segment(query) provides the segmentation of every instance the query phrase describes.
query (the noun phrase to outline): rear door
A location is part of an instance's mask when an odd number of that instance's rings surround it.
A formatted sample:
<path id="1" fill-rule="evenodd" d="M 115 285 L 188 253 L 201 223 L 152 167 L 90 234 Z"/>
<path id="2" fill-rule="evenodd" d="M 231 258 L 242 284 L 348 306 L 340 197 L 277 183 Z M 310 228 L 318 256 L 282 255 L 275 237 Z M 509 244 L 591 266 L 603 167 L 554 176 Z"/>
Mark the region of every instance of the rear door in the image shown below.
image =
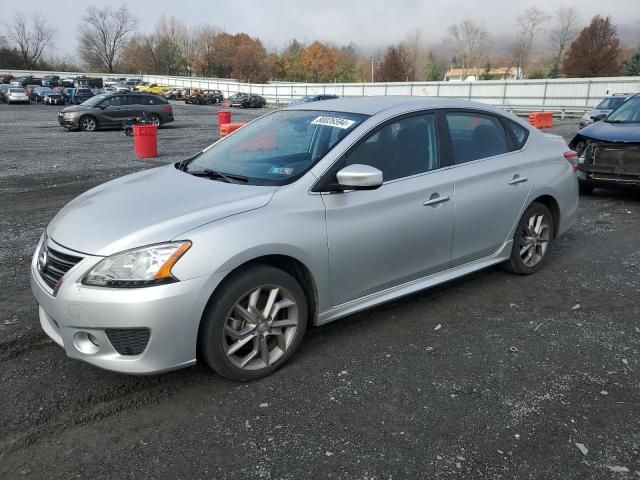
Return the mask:
<path id="1" fill-rule="evenodd" d="M 513 136 L 508 132 L 499 116 L 482 111 L 464 110 L 450 110 L 443 113 L 445 119 L 443 123 L 448 132 L 446 137 L 449 141 L 448 150 L 449 160 L 453 165 L 450 170 L 455 186 L 455 223 L 452 250 L 452 266 L 457 266 L 495 254 L 509 237 L 510 233 L 522 214 L 532 183 L 529 179 L 530 169 L 520 152 L 520 145 L 515 145 Z"/>

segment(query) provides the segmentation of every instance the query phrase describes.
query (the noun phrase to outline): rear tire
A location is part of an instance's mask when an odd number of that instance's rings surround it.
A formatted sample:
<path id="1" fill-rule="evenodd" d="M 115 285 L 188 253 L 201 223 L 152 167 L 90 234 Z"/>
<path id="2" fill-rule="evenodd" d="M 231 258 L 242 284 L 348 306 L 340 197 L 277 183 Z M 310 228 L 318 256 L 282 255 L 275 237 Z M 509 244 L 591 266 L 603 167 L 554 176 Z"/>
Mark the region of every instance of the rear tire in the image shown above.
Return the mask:
<path id="1" fill-rule="evenodd" d="M 147 115 L 147 121 L 151 124 L 157 126 L 159 129 L 160 127 L 162 122 L 159 116 L 155 114 L 149 114 L 151 115 Z"/>
<path id="2" fill-rule="evenodd" d="M 590 195 L 592 194 L 594 190 L 594 186 L 590 185 L 587 183 L 583 181 L 579 181 L 579 193 L 585 195 Z"/>
<path id="3" fill-rule="evenodd" d="M 515 231 L 510 259 L 502 265 L 505 270 L 513 273 L 525 275 L 537 272 L 546 261 L 551 244 L 555 234 L 553 216 L 547 207 L 540 203 L 534 202 L 527 209 L 522 216 Z"/>
<path id="4" fill-rule="evenodd" d="M 286 272 L 268 265 L 255 264 L 233 273 L 213 295 L 203 316 L 199 337 L 199 353 L 209 366 L 220 375 L 230 379 L 244 381 L 259 379 L 271 374 L 284 364 L 295 352 L 300 344 L 306 329 L 308 313 L 306 297 L 302 288 L 296 280 Z"/>

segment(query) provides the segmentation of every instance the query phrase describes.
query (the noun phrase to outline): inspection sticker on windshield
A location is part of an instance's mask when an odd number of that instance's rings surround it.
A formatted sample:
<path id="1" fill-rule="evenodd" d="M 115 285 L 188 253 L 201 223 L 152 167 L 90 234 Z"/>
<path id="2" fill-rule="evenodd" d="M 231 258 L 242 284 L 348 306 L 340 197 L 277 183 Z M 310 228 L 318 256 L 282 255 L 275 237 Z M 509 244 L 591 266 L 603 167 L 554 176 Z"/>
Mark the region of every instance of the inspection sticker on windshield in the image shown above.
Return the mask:
<path id="1" fill-rule="evenodd" d="M 322 125 L 334 127 L 343 129 L 347 129 L 351 127 L 355 122 L 355 121 L 343 118 L 326 116 L 319 116 L 310 123 L 316 125 Z"/>
<path id="2" fill-rule="evenodd" d="M 293 168 L 276 167 L 272 167 L 269 171 L 270 174 L 283 175 L 288 176 L 292 174 L 293 172 Z"/>

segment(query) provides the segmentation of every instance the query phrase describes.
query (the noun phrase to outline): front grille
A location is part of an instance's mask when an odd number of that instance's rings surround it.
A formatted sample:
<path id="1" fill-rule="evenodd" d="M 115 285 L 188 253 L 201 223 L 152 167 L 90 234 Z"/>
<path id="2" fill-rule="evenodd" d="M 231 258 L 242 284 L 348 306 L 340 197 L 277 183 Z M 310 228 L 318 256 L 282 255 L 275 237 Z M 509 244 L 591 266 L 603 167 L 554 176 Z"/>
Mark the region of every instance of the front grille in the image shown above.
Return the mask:
<path id="1" fill-rule="evenodd" d="M 42 248 L 44 248 L 46 255 L 44 258 L 44 265 L 39 261 L 38 265 L 40 273 L 44 281 L 50 288 L 55 289 L 55 286 L 65 273 L 78 263 L 82 258 L 66 254 L 51 248 L 45 244 Z"/>
<path id="2" fill-rule="evenodd" d="M 623 176 L 630 175 L 640 175 L 640 145 L 628 145 L 604 144 L 600 144 L 593 150 L 593 165 L 611 168 L 611 173 Z"/>
<path id="3" fill-rule="evenodd" d="M 106 329 L 106 334 L 114 348 L 120 355 L 140 355 L 144 350 L 149 340 L 150 334 L 150 330 L 147 328 L 129 328 L 127 329 Z"/>

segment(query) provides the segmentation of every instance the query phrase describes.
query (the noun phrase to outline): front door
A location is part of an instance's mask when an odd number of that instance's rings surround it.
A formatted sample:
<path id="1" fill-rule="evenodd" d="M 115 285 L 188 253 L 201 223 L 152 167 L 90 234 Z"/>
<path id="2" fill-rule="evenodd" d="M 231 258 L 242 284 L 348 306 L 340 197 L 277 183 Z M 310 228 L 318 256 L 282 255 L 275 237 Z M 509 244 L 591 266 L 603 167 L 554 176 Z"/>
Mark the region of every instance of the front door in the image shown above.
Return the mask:
<path id="1" fill-rule="evenodd" d="M 446 269 L 450 263 L 451 243 L 454 219 L 453 183 L 446 170 L 439 170 L 440 163 L 435 114 L 427 113 L 402 118 L 386 124 L 375 130 L 338 162 L 338 168 L 353 164 L 368 164 L 383 171 L 384 184 L 375 190 L 322 194 L 326 210 L 326 219 L 332 304 L 337 305 Z"/>

